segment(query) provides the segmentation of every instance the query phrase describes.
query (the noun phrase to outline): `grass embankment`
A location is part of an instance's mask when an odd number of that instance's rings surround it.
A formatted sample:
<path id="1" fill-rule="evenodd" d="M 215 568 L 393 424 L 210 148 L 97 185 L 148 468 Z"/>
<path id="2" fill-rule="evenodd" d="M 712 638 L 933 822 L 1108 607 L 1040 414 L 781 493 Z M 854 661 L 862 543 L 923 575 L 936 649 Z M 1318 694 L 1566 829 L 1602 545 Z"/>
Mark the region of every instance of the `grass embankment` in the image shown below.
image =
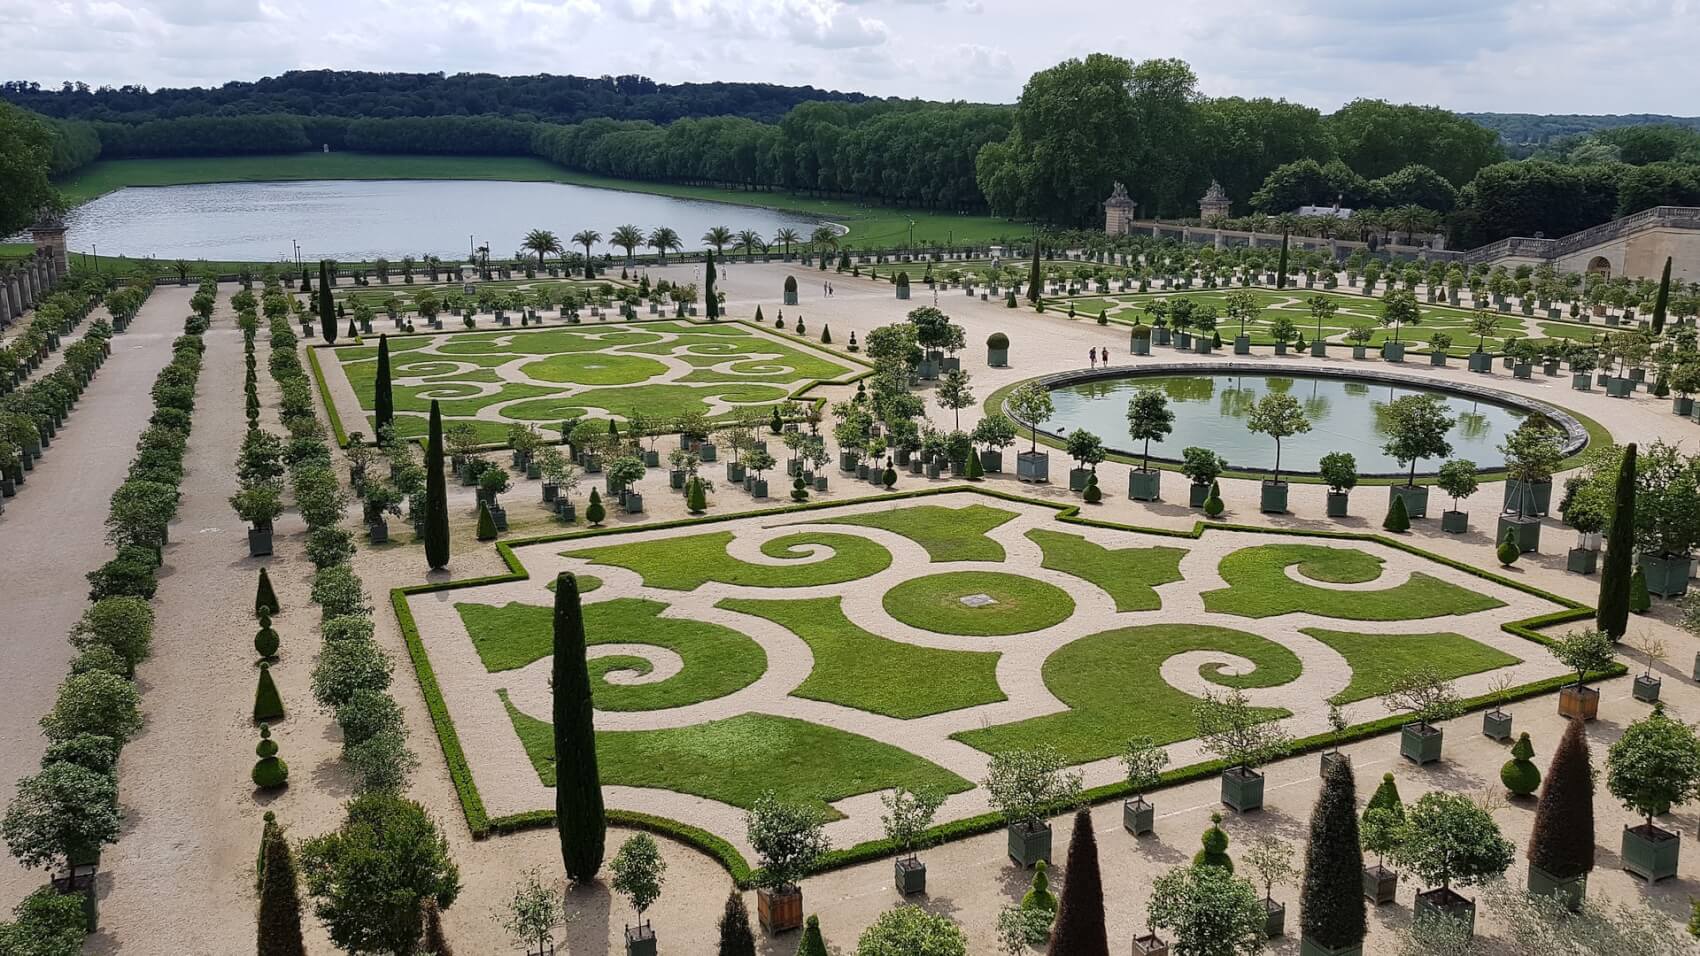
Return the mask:
<path id="1" fill-rule="evenodd" d="M 537 158 L 489 156 L 426 156 L 352 153 L 344 152 L 228 157 L 119 160 L 95 162 L 58 184 L 71 200 L 78 204 L 127 186 L 155 186 L 226 182 L 291 181 L 322 179 L 367 180 L 391 179 L 540 181 L 553 182 L 774 209 L 839 223 L 850 229 L 843 241 L 859 247 L 889 247 L 909 243 L 913 221 L 913 242 L 986 242 L 1002 237 L 1027 236 L 1028 226 L 992 217 L 904 210 L 841 200 L 817 199 L 780 192 L 763 192 L 627 180 L 576 173 Z M 539 227 L 562 229 L 558 224 L 539 223 Z M 597 224 L 605 230 L 616 224 Z"/>

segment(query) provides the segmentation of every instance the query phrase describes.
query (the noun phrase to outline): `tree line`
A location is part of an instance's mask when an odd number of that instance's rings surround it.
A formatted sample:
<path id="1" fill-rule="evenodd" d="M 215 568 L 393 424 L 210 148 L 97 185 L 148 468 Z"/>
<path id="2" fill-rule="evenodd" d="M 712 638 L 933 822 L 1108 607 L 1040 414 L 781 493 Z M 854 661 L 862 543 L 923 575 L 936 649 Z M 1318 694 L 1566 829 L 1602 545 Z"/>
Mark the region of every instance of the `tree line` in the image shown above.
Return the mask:
<path id="1" fill-rule="evenodd" d="M 571 123 L 597 118 L 636 119 L 665 124 L 679 118 L 736 115 L 774 123 L 800 103 L 814 101 L 862 102 L 864 94 L 762 83 L 704 83 L 660 84 L 640 75 L 589 77 L 548 75 L 504 76 L 482 73 L 405 73 L 325 70 L 308 70 L 211 87 L 149 89 L 138 85 L 90 87 L 87 83 L 68 81 L 55 90 L 27 80 L 0 83 L 0 98 L 54 118 L 137 122 L 193 116 L 259 114 L 388 118 L 489 114 L 529 120 Z"/>

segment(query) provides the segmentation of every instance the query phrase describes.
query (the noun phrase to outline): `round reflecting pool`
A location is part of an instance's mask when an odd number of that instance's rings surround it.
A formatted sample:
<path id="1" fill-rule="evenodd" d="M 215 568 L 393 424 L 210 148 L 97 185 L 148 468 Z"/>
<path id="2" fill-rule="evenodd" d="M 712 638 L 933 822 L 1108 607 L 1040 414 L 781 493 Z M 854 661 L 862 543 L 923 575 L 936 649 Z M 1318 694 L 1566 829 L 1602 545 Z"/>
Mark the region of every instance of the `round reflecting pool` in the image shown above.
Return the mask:
<path id="1" fill-rule="evenodd" d="M 1175 416 L 1174 430 L 1162 444 L 1152 443 L 1152 457 L 1178 461 L 1185 446 L 1201 446 L 1218 452 L 1237 470 L 1266 470 L 1274 464 L 1275 441 L 1247 429 L 1247 416 L 1253 403 L 1271 392 L 1287 393 L 1298 399 L 1311 423 L 1310 432 L 1282 440 L 1282 472 L 1316 472 L 1321 457 L 1336 450 L 1354 454 L 1360 475 L 1399 474 L 1405 470 L 1381 449 L 1387 439 L 1382 415 L 1389 402 L 1406 394 L 1439 394 L 1457 421 L 1448 436 L 1455 456 L 1473 461 L 1483 470 L 1500 468 L 1505 462 L 1498 448 L 1504 436 L 1533 412 L 1506 404 L 1436 389 L 1330 377 L 1195 373 L 1171 375 L 1157 374 L 1102 378 L 1060 385 L 1052 390 L 1055 412 L 1045 428 L 1062 434 L 1083 428 L 1098 435 L 1108 447 L 1137 457 L 1142 447 L 1127 436 L 1127 401 L 1142 387 L 1160 388 L 1168 397 Z M 1418 474 L 1432 473 L 1441 463 L 1440 459 L 1419 462 Z"/>

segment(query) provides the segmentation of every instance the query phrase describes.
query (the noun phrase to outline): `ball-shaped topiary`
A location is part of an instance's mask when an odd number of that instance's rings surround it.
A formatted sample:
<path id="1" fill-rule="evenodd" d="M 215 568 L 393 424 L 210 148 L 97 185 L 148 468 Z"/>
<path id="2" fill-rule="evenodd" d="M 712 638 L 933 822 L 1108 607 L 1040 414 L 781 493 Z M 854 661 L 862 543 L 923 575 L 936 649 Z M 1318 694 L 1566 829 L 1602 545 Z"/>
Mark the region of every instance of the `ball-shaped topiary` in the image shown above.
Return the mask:
<path id="1" fill-rule="evenodd" d="M 260 627 L 254 639 L 254 647 L 261 659 L 269 661 L 275 658 L 280 645 L 280 640 L 278 634 L 271 626 L 270 615 L 262 615 L 260 619 Z"/>
<path id="2" fill-rule="evenodd" d="M 1496 556 L 1503 567 L 1510 567 L 1517 562 L 1521 553 L 1517 540 L 1515 528 L 1508 528 L 1505 535 L 1496 549 Z"/>
<path id="3" fill-rule="evenodd" d="M 1230 873 L 1234 872 L 1234 864 L 1227 852 L 1230 837 L 1219 827 L 1223 817 L 1218 813 L 1212 813 L 1211 826 L 1205 830 L 1201 837 L 1202 849 L 1193 859 L 1194 866 L 1217 866 Z"/>
<path id="4" fill-rule="evenodd" d="M 1203 509 L 1208 517 L 1215 518 L 1220 516 L 1225 509 L 1225 505 L 1220 496 L 1219 482 L 1212 481 L 1207 497 L 1203 505 Z"/>
<path id="5" fill-rule="evenodd" d="M 987 338 L 986 343 L 987 347 L 994 349 L 1007 349 L 1009 346 L 1009 340 L 1007 334 L 1000 332 L 994 332 Z M 1009 294 L 1013 297 L 1013 291 Z"/>
<path id="6" fill-rule="evenodd" d="M 1083 492 L 1083 499 L 1086 503 L 1093 504 L 1097 504 L 1101 502 L 1102 498 L 1102 492 L 1099 487 L 1096 475 L 1094 474 L 1089 476 L 1087 484 Z"/>
<path id="7" fill-rule="evenodd" d="M 286 786 L 288 775 L 288 768 L 285 762 L 277 756 L 279 746 L 272 740 L 268 724 L 262 723 L 260 727 L 261 739 L 256 748 L 256 753 L 259 758 L 251 773 L 252 783 L 261 790 L 271 790 Z"/>
<path id="8" fill-rule="evenodd" d="M 1500 773 L 1502 783 L 1514 797 L 1525 797 L 1535 792 L 1540 785 L 1541 773 L 1531 759 L 1535 755 L 1528 732 L 1523 732 L 1511 750 L 1512 759 L 1503 766 Z"/>
<path id="9" fill-rule="evenodd" d="M 1404 498 L 1401 494 L 1393 498 L 1383 524 L 1384 530 L 1397 533 L 1403 533 L 1410 530 L 1410 520 Z"/>

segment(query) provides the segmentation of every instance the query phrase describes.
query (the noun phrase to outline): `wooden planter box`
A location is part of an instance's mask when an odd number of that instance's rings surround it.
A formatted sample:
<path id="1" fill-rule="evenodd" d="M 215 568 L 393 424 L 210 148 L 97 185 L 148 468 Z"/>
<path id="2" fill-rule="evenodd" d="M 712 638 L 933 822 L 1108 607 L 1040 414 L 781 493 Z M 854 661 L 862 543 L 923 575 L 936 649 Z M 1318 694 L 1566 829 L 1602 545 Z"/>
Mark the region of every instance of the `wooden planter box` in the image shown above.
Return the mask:
<path id="1" fill-rule="evenodd" d="M 1592 387 L 1592 378 L 1589 372 L 1577 372 L 1572 374 L 1572 389 L 1580 391 L 1590 391 Z"/>
<path id="2" fill-rule="evenodd" d="M 1080 492 L 1084 490 L 1092 474 L 1091 469 L 1079 468 L 1071 468 L 1068 475 L 1069 490 L 1073 492 Z"/>
<path id="3" fill-rule="evenodd" d="M 1040 859 L 1050 863 L 1052 844 L 1052 828 L 1047 822 L 1033 826 L 1018 824 L 1013 824 L 1007 827 L 1007 848 L 1010 859 L 1023 868 L 1032 868 Z"/>
<path id="4" fill-rule="evenodd" d="M 1496 541 L 1504 541 L 1508 532 L 1512 533 L 1521 553 L 1530 553 L 1538 550 L 1541 522 L 1536 518 L 1502 514 L 1497 521 Z"/>
<path id="5" fill-rule="evenodd" d="M 1502 742 L 1512 737 L 1513 715 L 1496 709 L 1483 714 L 1483 735 Z"/>
<path id="6" fill-rule="evenodd" d="M 1680 846 L 1680 835 L 1654 825 L 1643 824 L 1623 829 L 1621 851 L 1622 869 L 1651 883 L 1676 875 Z"/>
<path id="7" fill-rule="evenodd" d="M 1405 343 L 1397 343 L 1389 342 L 1384 344 L 1382 351 L 1383 359 L 1389 362 L 1401 363 L 1404 361 L 1406 348 Z"/>
<path id="8" fill-rule="evenodd" d="M 1549 896 L 1562 899 L 1572 912 L 1579 910 L 1586 893 L 1587 872 L 1565 879 L 1554 876 L 1530 863 L 1527 876 L 1527 889 L 1530 895 Z"/>
<path id="9" fill-rule="evenodd" d="M 270 556 L 273 552 L 273 530 L 269 527 L 264 529 L 250 528 L 247 533 L 250 557 Z"/>
<path id="10" fill-rule="evenodd" d="M 1285 905 L 1266 897 L 1262 902 L 1266 912 L 1265 936 L 1272 939 L 1284 936 Z"/>
<path id="11" fill-rule="evenodd" d="M 1330 947 L 1317 942 L 1308 937 L 1301 937 L 1299 956 L 1362 956 L 1363 948 L 1361 944 L 1338 948 Z"/>
<path id="12" fill-rule="evenodd" d="M 1310 355 L 1315 358 L 1325 358 L 1327 346 L 1326 341 L 1319 339 L 1310 344 Z"/>
<path id="13" fill-rule="evenodd" d="M 1140 797 L 1130 800 L 1123 802 L 1123 818 L 1124 828 L 1130 833 L 1136 836 L 1154 832 L 1154 805 Z"/>
<path id="14" fill-rule="evenodd" d="M 1503 510 L 1507 512 L 1515 511 L 1524 515 L 1545 516 L 1549 513 L 1553 486 L 1552 480 L 1532 482 L 1525 488 L 1522 482 L 1508 478 L 1504 483 Z"/>
<path id="15" fill-rule="evenodd" d="M 1322 752 L 1320 756 L 1319 767 L 1320 775 L 1323 779 L 1327 778 L 1329 772 L 1334 765 L 1343 763 L 1349 768 L 1351 764 L 1350 756 L 1336 749 Z"/>
<path id="16" fill-rule="evenodd" d="M 1249 355 L 1251 351 L 1251 340 L 1249 335 L 1239 335 L 1234 339 L 1233 348 L 1233 354 L 1238 355 Z"/>
<path id="17" fill-rule="evenodd" d="M 757 908 L 759 925 L 769 934 L 777 934 L 801 928 L 803 921 L 802 895 L 799 887 L 785 887 L 778 889 L 761 888 L 757 890 Z"/>
<path id="18" fill-rule="evenodd" d="M 1447 367 L 1447 352 L 1435 350 L 1437 351 L 1431 351 L 1429 357 L 1431 366 L 1440 367 Z"/>
<path id="19" fill-rule="evenodd" d="M 1002 473 L 1003 457 L 1001 450 L 992 449 L 979 451 L 982 470 L 989 474 L 995 474 Z"/>
<path id="20" fill-rule="evenodd" d="M 1468 365 L 1469 371 L 1480 373 L 1491 373 L 1492 363 L 1492 354 L 1485 352 L 1473 352 L 1469 354 Z"/>
<path id="21" fill-rule="evenodd" d="M 1438 727 L 1416 723 L 1408 723 L 1401 728 L 1400 755 L 1420 766 L 1437 761 L 1441 758 L 1443 743 L 1443 731 Z"/>
<path id="22" fill-rule="evenodd" d="M 1591 721 L 1597 717 L 1600 693 L 1597 689 L 1579 686 L 1572 684 L 1561 688 L 1558 700 L 1558 711 L 1560 715 L 1569 718 L 1580 718 L 1585 721 Z"/>
<path id="23" fill-rule="evenodd" d="M 1221 776 L 1220 797 L 1222 803 L 1239 812 L 1247 812 L 1259 809 L 1263 806 L 1265 777 L 1258 771 L 1235 767 L 1224 771 Z"/>
<path id="24" fill-rule="evenodd" d="M 1395 902 L 1399 877 L 1397 872 L 1379 865 L 1368 866 L 1363 869 L 1363 895 L 1377 906 Z"/>
<path id="25" fill-rule="evenodd" d="M 1134 938 L 1132 942 L 1132 953 L 1136 956 L 1169 956 L 1169 947 L 1167 942 L 1155 934 L 1145 934 Z"/>
<path id="26" fill-rule="evenodd" d="M 1043 483 L 1048 481 L 1048 454 L 1044 452 L 1031 451 L 1017 454 L 1018 480 Z"/>
<path id="27" fill-rule="evenodd" d="M 926 866 L 917 857 L 898 857 L 894 862 L 894 877 L 896 890 L 905 897 L 926 892 Z"/>
<path id="28" fill-rule="evenodd" d="M 1413 911 L 1413 919 L 1419 919 L 1425 915 L 1442 915 L 1454 918 L 1463 918 L 1469 932 L 1473 936 L 1476 918 L 1476 906 L 1474 902 L 1447 888 L 1442 887 L 1429 890 L 1417 894 Z"/>

